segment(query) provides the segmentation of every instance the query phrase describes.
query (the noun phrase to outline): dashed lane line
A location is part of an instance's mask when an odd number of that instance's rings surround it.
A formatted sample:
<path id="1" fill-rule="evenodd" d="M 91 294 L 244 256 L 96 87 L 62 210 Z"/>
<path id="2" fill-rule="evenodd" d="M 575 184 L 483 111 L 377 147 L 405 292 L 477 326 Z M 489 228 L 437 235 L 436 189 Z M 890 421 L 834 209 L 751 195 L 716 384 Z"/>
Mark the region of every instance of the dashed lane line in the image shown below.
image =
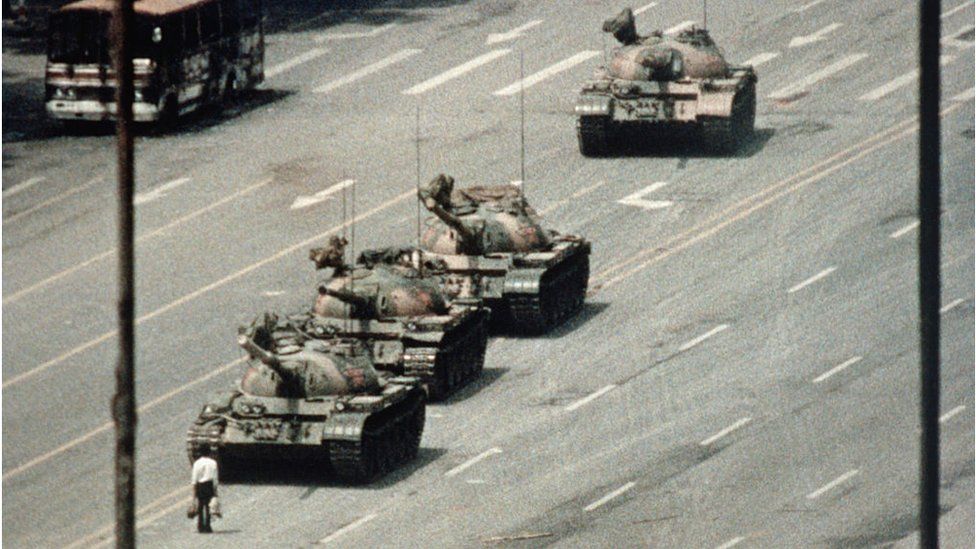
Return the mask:
<path id="1" fill-rule="evenodd" d="M 638 16 L 647 11 L 657 6 L 659 2 L 651 2 L 632 11 L 635 16 Z"/>
<path id="2" fill-rule="evenodd" d="M 680 32 L 690 28 L 695 25 L 695 21 L 691 20 L 687 20 L 665 30 L 663 34 L 676 34 Z"/>
<path id="3" fill-rule="evenodd" d="M 137 326 L 238 279 L 266 265 L 284 257 L 342 229 L 357 223 L 416 195 L 414 190 L 403 193 L 379 205 L 356 217 L 309 238 L 285 248 L 265 258 L 185 295 L 155 310 L 138 317 L 135 322 Z M 111 330 L 69 350 L 31 369 L 4 381 L 0 388 L 4 389 L 21 383 L 54 366 L 62 363 L 74 356 L 113 338 L 117 335 L 117 330 Z"/>
<path id="4" fill-rule="evenodd" d="M 345 76 L 313 89 L 314 93 L 324 94 L 329 93 L 341 87 L 354 83 L 375 73 L 379 72 L 388 67 L 401 62 L 424 51 L 420 49 L 403 49 L 383 59 L 364 67 Z"/>
<path id="5" fill-rule="evenodd" d="M 92 179 L 83 184 L 56 195 L 24 210 L 10 215 L 3 216 L 2 225 L 6 225 L 31 214 L 44 208 L 62 201 L 91 187 L 103 181 L 101 176 Z"/>
<path id="6" fill-rule="evenodd" d="M 779 52 L 764 52 L 754 56 L 742 63 L 745 65 L 750 65 L 754 67 L 757 67 L 770 61 L 774 59 L 780 55 Z"/>
<path id="7" fill-rule="evenodd" d="M 798 14 L 806 11 L 813 7 L 814 7 L 822 3 L 825 0 L 814 0 L 810 2 L 801 6 L 795 10 Z"/>
<path id="8" fill-rule="evenodd" d="M 804 77 L 793 83 L 779 89 L 767 96 L 772 99 L 785 99 L 807 90 L 821 81 L 852 66 L 866 58 L 868 54 L 860 53 L 848 55 L 829 65 Z"/>
<path id="9" fill-rule="evenodd" d="M 709 446 L 728 435 L 737 430 L 752 422 L 752 417 L 743 417 L 727 427 L 700 442 L 700 446 Z"/>
<path id="10" fill-rule="evenodd" d="M 717 547 L 716 549 L 730 549 L 740 544 L 740 543 L 746 539 L 743 537 L 736 537 Z"/>
<path id="11" fill-rule="evenodd" d="M 965 300 L 960 298 L 953 301 L 947 304 L 940 308 L 940 314 L 944 314 L 948 312 L 957 307 L 965 302 Z"/>
<path id="12" fill-rule="evenodd" d="M 565 407 L 565 412 L 573 411 L 589 403 L 616 388 L 617 384 L 609 384 L 585 397 Z"/>
<path id="13" fill-rule="evenodd" d="M 960 413 L 965 410 L 966 406 L 961 405 L 952 409 L 941 416 L 940 415 L 939 422 L 944 423 L 948 421 L 952 418 Z"/>
<path id="14" fill-rule="evenodd" d="M 789 287 L 788 293 L 795 293 L 827 277 L 837 270 L 838 267 L 832 266 L 814 275 L 790 288 Z"/>
<path id="15" fill-rule="evenodd" d="M 945 19 L 965 9 L 972 7 L 975 3 L 970 0 L 967 1 L 957 6 L 946 11 L 941 14 L 941 18 Z"/>
<path id="16" fill-rule="evenodd" d="M 555 75 L 570 69 L 594 57 L 601 55 L 599 51 L 586 50 L 562 60 L 540 71 L 526 77 L 508 86 L 493 92 L 493 95 L 500 96 L 509 96 L 519 93 L 522 89 L 527 89 Z"/>
<path id="17" fill-rule="evenodd" d="M 157 200 L 166 196 L 168 192 L 186 184 L 192 180 L 188 177 L 181 177 L 158 186 L 158 187 L 136 194 L 133 199 L 133 204 L 137 206 Z"/>
<path id="18" fill-rule="evenodd" d="M 857 99 L 860 101 L 873 101 L 878 100 L 910 84 L 918 79 L 919 73 L 918 69 L 913 70 L 901 75 L 878 87 L 862 95 Z M 947 65 L 956 59 L 956 56 L 944 55 L 940 57 L 940 65 Z"/>
<path id="19" fill-rule="evenodd" d="M 500 448 L 495 447 L 485 451 L 478 455 L 451 469 L 445 473 L 445 477 L 453 477 L 483 460 L 491 456 L 499 454 L 503 452 Z"/>
<path id="20" fill-rule="evenodd" d="M 141 517 L 154 520 L 181 505 L 185 505 L 188 501 L 189 489 L 185 486 L 180 486 L 137 510 L 137 528 L 147 525 Z M 113 533 L 115 524 L 111 523 L 100 528 L 96 531 L 88 535 L 78 539 L 67 545 L 63 549 L 75 549 L 81 547 L 92 547 L 105 545 L 114 541 Z M 155 512 L 157 508 L 167 504 L 171 504 L 160 512 Z M 179 498 L 176 503 L 172 503 L 173 498 Z"/>
<path id="21" fill-rule="evenodd" d="M 46 177 L 42 176 L 35 176 L 2 191 L 2 197 L 7 198 L 23 191 L 33 186 L 46 180 Z"/>
<path id="22" fill-rule="evenodd" d="M 848 471 L 821 487 L 811 493 L 807 494 L 806 499 L 813 500 L 818 498 L 827 492 L 860 473 L 856 468 L 852 470 Z"/>
<path id="23" fill-rule="evenodd" d="M 179 225 L 209 212 L 229 202 L 254 191 L 270 183 L 273 179 L 266 179 L 227 196 L 209 205 L 173 220 L 166 224 L 138 237 L 135 243 L 142 243 L 154 238 Z M 41 289 L 77 271 L 95 263 L 114 256 L 117 249 L 113 248 L 76 264 L 69 268 L 22 289 L 3 297 L 2 303 L 5 305 L 18 300 L 26 295 Z"/>
<path id="24" fill-rule="evenodd" d="M 893 232 L 888 236 L 893 239 L 897 239 L 915 230 L 920 226 L 920 222 L 917 220 L 915 220 Z"/>
<path id="25" fill-rule="evenodd" d="M 974 87 L 957 94 L 951 97 L 951 100 L 955 102 L 961 102 L 972 101 L 976 96 L 976 87 Z"/>
<path id="26" fill-rule="evenodd" d="M 389 23 L 376 28 L 366 31 L 334 33 L 319 35 L 314 38 L 315 43 L 321 43 L 329 41 L 333 41 L 357 39 L 374 37 L 380 34 L 391 30 L 397 26 L 397 23 Z"/>
<path id="27" fill-rule="evenodd" d="M 707 332 L 683 344 L 678 348 L 679 352 L 684 352 L 691 349 L 712 337 L 725 330 L 729 327 L 727 324 L 722 324 Z"/>
<path id="28" fill-rule="evenodd" d="M 511 52 L 511 49 L 497 49 L 481 55 L 446 71 L 414 86 L 401 93 L 408 95 L 416 95 L 424 93 L 472 71 L 477 68 L 493 61 Z"/>
<path id="29" fill-rule="evenodd" d="M 817 377 L 812 380 L 813 383 L 820 383 L 828 379 L 834 375 L 863 360 L 863 357 L 859 356 L 854 356 Z"/>
<path id="30" fill-rule="evenodd" d="M 373 513 L 361 518 L 343 527 L 329 535 L 318 540 L 315 544 L 322 545 L 327 544 L 364 525 L 377 517 L 379 514 Z"/>
<path id="31" fill-rule="evenodd" d="M 265 78 L 271 78 L 289 70 L 297 66 L 317 58 L 325 54 L 329 51 L 327 48 L 312 48 L 312 49 L 266 69 L 265 72 Z"/>
<path id="32" fill-rule="evenodd" d="M 614 499 L 622 495 L 634 487 L 637 483 L 631 481 L 584 507 L 584 512 L 590 512 L 604 505 Z"/>

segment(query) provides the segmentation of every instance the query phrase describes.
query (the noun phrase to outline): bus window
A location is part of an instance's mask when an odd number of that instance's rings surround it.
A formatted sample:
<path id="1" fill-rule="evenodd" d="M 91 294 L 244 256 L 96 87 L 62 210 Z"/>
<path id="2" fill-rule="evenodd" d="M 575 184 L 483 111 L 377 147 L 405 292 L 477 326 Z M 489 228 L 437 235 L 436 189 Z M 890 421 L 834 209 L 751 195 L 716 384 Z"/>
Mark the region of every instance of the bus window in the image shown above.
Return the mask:
<path id="1" fill-rule="evenodd" d="M 219 9 L 217 2 L 210 2 L 202 5 L 199 9 L 201 39 L 204 44 L 208 44 L 216 41 L 219 37 L 220 32 Z"/>
<path id="2" fill-rule="evenodd" d="M 183 12 L 183 48 L 187 51 L 193 51 L 199 49 L 200 45 L 199 24 L 197 10 L 193 9 Z"/>
<path id="3" fill-rule="evenodd" d="M 238 0 L 220 0 L 220 10 L 222 30 L 222 35 L 226 37 L 230 36 L 234 36 L 239 32 L 240 28 Z"/>

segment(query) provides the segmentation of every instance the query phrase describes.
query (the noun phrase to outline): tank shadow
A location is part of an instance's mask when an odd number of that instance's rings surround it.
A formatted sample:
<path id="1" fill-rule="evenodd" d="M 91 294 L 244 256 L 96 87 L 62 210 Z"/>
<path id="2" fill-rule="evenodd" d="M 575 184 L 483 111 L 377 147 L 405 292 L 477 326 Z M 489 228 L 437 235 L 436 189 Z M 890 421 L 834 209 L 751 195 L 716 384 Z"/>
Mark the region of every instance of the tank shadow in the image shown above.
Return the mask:
<path id="1" fill-rule="evenodd" d="M 403 480 L 447 453 L 447 449 L 421 447 L 416 458 L 368 484 L 359 485 L 336 478 L 326 463 L 314 463 L 253 461 L 246 464 L 236 464 L 232 467 L 223 467 L 220 473 L 222 483 L 231 486 L 263 486 L 267 485 L 288 486 L 308 486 L 309 490 L 301 498 L 308 497 L 315 489 L 323 487 L 363 489 L 377 489 L 387 487 Z"/>
<path id="2" fill-rule="evenodd" d="M 726 151 L 710 146 L 702 140 L 700 133 L 693 130 L 673 131 L 634 128 L 621 130 L 615 137 L 610 158 L 635 157 L 664 158 L 749 158 L 761 152 L 767 143 L 776 133 L 774 128 L 757 128 L 749 138 L 740 141 L 732 151 Z"/>
<path id="3" fill-rule="evenodd" d="M 433 406 L 451 405 L 461 402 L 478 394 L 481 390 L 490 385 L 507 373 L 509 368 L 485 368 L 479 377 L 463 387 L 446 399 L 440 402 L 432 403 Z"/>
<path id="4" fill-rule="evenodd" d="M 606 309 L 610 307 L 610 303 L 603 303 L 585 302 L 581 310 L 574 316 L 568 319 L 563 323 L 544 335 L 544 337 L 552 339 L 568 336 L 600 314 Z"/>

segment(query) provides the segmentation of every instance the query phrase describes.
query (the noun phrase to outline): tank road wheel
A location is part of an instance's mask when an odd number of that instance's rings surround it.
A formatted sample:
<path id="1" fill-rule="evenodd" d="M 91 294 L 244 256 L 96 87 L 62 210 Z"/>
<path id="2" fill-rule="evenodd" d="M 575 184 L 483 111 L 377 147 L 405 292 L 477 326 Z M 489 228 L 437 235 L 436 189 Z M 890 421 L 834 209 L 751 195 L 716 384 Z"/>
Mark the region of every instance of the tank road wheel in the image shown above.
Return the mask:
<path id="1" fill-rule="evenodd" d="M 411 415 L 405 425 L 406 429 L 405 461 L 413 460 L 418 454 L 423 431 L 425 423 L 425 406 L 421 402 Z"/>
<path id="2" fill-rule="evenodd" d="M 580 116 L 577 122 L 577 128 L 579 148 L 582 155 L 588 157 L 599 157 L 606 156 L 609 152 L 609 140 L 611 136 L 610 118 L 603 116 Z"/>
<path id="3" fill-rule="evenodd" d="M 750 83 L 738 92 L 734 98 L 730 116 L 726 118 L 712 118 L 705 121 L 704 131 L 707 145 L 719 152 L 728 154 L 736 151 L 744 142 L 751 138 L 754 129 L 756 110 L 756 93 L 754 84 Z"/>
<path id="4" fill-rule="evenodd" d="M 364 431 L 362 437 L 359 441 L 329 441 L 329 459 L 332 469 L 337 476 L 346 481 L 354 483 L 367 483 L 377 475 L 377 448 L 375 432 Z"/>

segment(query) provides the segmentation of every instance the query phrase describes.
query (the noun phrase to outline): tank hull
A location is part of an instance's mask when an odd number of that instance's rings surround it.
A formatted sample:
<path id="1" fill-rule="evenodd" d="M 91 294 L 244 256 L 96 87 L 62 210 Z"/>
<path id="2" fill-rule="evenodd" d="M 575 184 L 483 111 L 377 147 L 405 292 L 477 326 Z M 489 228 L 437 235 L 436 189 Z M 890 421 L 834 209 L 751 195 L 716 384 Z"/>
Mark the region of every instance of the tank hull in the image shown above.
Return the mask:
<path id="1" fill-rule="evenodd" d="M 584 85 L 575 107 L 580 152 L 586 156 L 600 156 L 612 151 L 614 136 L 624 129 L 654 129 L 666 131 L 688 129 L 700 131 L 706 143 L 724 149 L 732 147 L 751 133 L 754 127 L 756 96 L 756 74 L 750 66 L 730 67 L 727 77 L 700 79 L 686 77 L 675 81 L 657 81 L 625 80 L 604 75 Z"/>
<path id="2" fill-rule="evenodd" d="M 324 475 L 355 483 L 368 482 L 413 459 L 417 454 L 425 422 L 426 393 L 418 386 L 389 383 L 381 394 L 305 399 L 258 397 L 237 392 L 223 399 L 227 407 L 221 407 L 220 399 L 203 411 L 188 431 L 186 440 L 188 456 L 192 462 L 194 454 L 205 448 L 215 449 L 225 477 L 243 475 L 254 467 L 279 467 L 284 464 L 300 464 L 320 469 Z"/>

